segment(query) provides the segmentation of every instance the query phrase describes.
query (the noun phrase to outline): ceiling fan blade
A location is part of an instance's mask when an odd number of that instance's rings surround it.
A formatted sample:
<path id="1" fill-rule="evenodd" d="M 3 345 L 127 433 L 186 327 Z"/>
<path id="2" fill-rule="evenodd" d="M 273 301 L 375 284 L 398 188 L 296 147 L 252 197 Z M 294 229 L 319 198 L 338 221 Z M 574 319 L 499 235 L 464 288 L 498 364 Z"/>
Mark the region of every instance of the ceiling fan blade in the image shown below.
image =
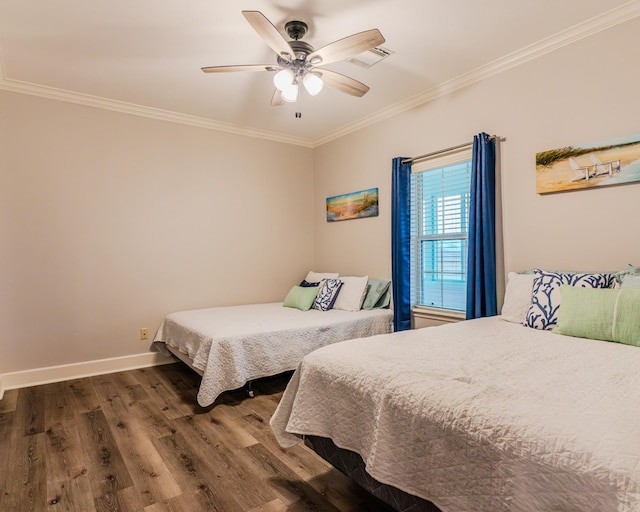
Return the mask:
<path id="1" fill-rule="evenodd" d="M 366 85 L 354 79 L 336 72 L 324 69 L 316 69 L 322 73 L 322 81 L 328 86 L 350 95 L 361 97 L 368 92 L 370 88 Z"/>
<path id="2" fill-rule="evenodd" d="M 250 71 L 274 71 L 280 69 L 278 66 L 270 65 L 262 64 L 264 65 L 241 65 L 219 66 L 205 67 L 201 68 L 203 72 L 208 73 L 233 72 Z"/>
<path id="3" fill-rule="evenodd" d="M 276 89 L 273 95 L 271 102 L 271 106 L 280 106 L 284 104 L 284 100 L 282 98 L 282 94 L 280 90 Z"/>
<path id="4" fill-rule="evenodd" d="M 307 56 L 307 61 L 313 65 L 326 64 L 342 60 L 367 51 L 385 42 L 384 38 L 378 29 L 371 29 L 344 38 L 333 42 L 313 52 Z"/>
<path id="5" fill-rule="evenodd" d="M 242 11 L 242 13 L 252 27 L 262 38 L 266 43 L 270 47 L 280 56 L 284 58 L 288 61 L 292 60 L 293 52 L 291 48 L 280 32 L 276 28 L 260 11 Z"/>

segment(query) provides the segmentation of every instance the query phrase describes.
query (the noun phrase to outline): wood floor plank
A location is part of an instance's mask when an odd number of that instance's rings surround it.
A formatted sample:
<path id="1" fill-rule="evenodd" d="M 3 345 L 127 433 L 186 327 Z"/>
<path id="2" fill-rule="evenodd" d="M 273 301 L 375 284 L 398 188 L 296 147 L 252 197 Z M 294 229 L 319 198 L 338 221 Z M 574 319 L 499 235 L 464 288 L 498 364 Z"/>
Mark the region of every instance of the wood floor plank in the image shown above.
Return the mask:
<path id="1" fill-rule="evenodd" d="M 145 425 L 134 412 L 138 402 L 133 401 L 125 404 L 121 396 L 115 396 L 104 405 L 102 410 L 111 428 L 112 434 L 123 457 L 134 485 L 140 492 L 142 507 L 179 495 L 181 490 L 160 456 L 151 440 L 145 432 Z"/>
<path id="2" fill-rule="evenodd" d="M 329 506 L 323 496 L 312 488 L 285 464 L 262 445 L 258 444 L 249 447 L 236 453 L 237 461 L 242 465 L 250 468 L 266 482 L 280 498 L 284 502 L 288 504 L 303 502 L 313 509 L 322 508 L 335 511 L 339 509 Z"/>
<path id="3" fill-rule="evenodd" d="M 45 406 L 45 429 L 51 425 L 70 420 L 73 420 L 78 412 L 78 409 L 70 393 L 68 392 L 70 384 L 67 382 L 58 382 L 44 386 Z"/>
<path id="4" fill-rule="evenodd" d="M 155 404 L 159 412 L 168 419 L 172 419 L 191 414 L 198 409 L 197 403 L 189 399 L 179 392 L 176 392 L 171 383 L 162 372 L 161 367 L 154 367 L 161 369 L 157 372 L 153 372 L 148 369 L 142 369 L 136 370 L 136 376 L 148 394 L 150 401 Z"/>
<path id="5" fill-rule="evenodd" d="M 95 498 L 94 502 L 96 512 L 140 512 L 143 508 L 140 498 L 140 496 L 132 486 L 128 488 L 108 493 L 102 496 Z"/>
<path id="6" fill-rule="evenodd" d="M 75 419 L 63 421 L 59 421 L 53 424 L 49 425 L 45 433 L 46 445 L 45 451 L 47 463 L 47 470 L 48 474 L 52 475 L 51 479 L 54 480 L 66 481 L 74 478 L 84 471 L 86 474 L 85 453 L 76 424 Z"/>
<path id="7" fill-rule="evenodd" d="M 316 475 L 327 471 L 332 468 L 328 463 L 301 444 L 285 449 L 280 446 L 270 430 L 265 429 L 265 425 L 268 425 L 268 419 L 261 416 L 254 412 L 242 415 L 235 411 L 235 421 L 245 429 L 263 445 L 282 460 L 288 466 L 305 480 L 311 479 Z M 224 413 L 229 414 L 231 409 L 221 409 Z"/>
<path id="8" fill-rule="evenodd" d="M 154 443 L 182 489 L 184 494 L 192 494 L 198 503 L 204 504 L 214 510 L 218 510 L 222 512 L 243 512 L 243 509 L 233 496 L 229 494 L 223 486 L 221 479 L 226 468 L 220 464 L 208 463 L 200 454 L 200 447 L 191 445 L 179 431 L 174 434 L 158 439 Z"/>
<path id="9" fill-rule="evenodd" d="M 177 365 L 172 364 L 158 367 L 158 374 L 167 381 L 175 392 L 186 399 L 188 403 L 197 404 L 197 394 L 201 379 L 199 375 L 192 371 L 186 371 L 185 366 L 181 364 Z"/>
<path id="10" fill-rule="evenodd" d="M 84 379 L 76 379 L 63 383 L 66 387 L 68 391 L 68 398 L 74 409 L 75 414 L 80 414 L 98 409 L 101 407 L 100 403 L 95 393 L 95 390 L 91 379 L 86 378 Z"/>
<path id="11" fill-rule="evenodd" d="M 272 501 L 250 510 L 247 512 L 286 512 L 288 509 L 287 505 L 279 499 L 276 499 Z"/>
<path id="12" fill-rule="evenodd" d="M 96 410 L 83 413 L 78 417 L 78 426 L 85 451 L 85 457 L 88 473 L 94 499 L 117 491 L 132 486 L 132 481 L 102 410 Z"/>
<path id="13" fill-rule="evenodd" d="M 91 486 L 87 475 L 87 471 L 85 469 L 67 480 L 48 479 L 47 483 L 46 512 L 95 512 L 94 501 L 92 494 Z"/>
<path id="14" fill-rule="evenodd" d="M 119 388 L 126 390 L 126 398 L 135 401 L 148 400 L 149 397 L 147 392 L 141 382 L 136 377 L 134 372 L 128 371 L 123 372 L 119 372 L 111 374 L 114 381 Z"/>
<path id="15" fill-rule="evenodd" d="M 8 510 L 5 503 L 8 499 L 8 489 L 12 482 L 14 476 L 11 472 L 10 461 L 10 456 L 11 450 L 14 444 L 15 437 L 14 418 L 16 413 L 4 413 L 0 414 L 0 502 L 0 510 Z"/>
<path id="16" fill-rule="evenodd" d="M 189 496 L 183 494 L 161 502 L 155 503 L 144 508 L 144 512 L 191 512 L 199 509 L 196 508 L 197 503 L 195 500 L 191 500 Z"/>
<path id="17" fill-rule="evenodd" d="M 5 391 L 2 400 L 0 400 L 0 414 L 3 413 L 14 412 L 15 410 L 18 397 L 18 389 L 9 390 Z"/>
<path id="18" fill-rule="evenodd" d="M 216 439 L 226 447 L 230 451 L 247 447 L 258 443 L 257 439 L 245 430 L 238 428 L 237 423 L 230 421 L 223 411 L 214 408 L 210 413 L 201 415 L 194 416 L 194 421 L 208 424 L 209 429 L 215 433 Z"/>
<path id="19" fill-rule="evenodd" d="M 33 387 L 20 389 L 19 391 L 15 414 L 16 414 L 16 425 L 21 426 L 23 435 L 30 435 L 43 433 L 45 429 L 44 418 L 45 398 L 45 391 L 43 386 L 35 386 Z"/>
<path id="20" fill-rule="evenodd" d="M 177 430 L 183 434 L 187 442 L 194 446 L 198 446 L 200 455 L 217 471 L 217 485 L 222 488 L 240 504 L 243 510 L 247 510 L 265 502 L 273 500 L 276 496 L 265 482 L 251 470 L 250 466 L 237 463 L 237 451 L 227 449 L 213 428 L 211 422 L 201 422 L 192 416 L 188 416 L 174 421 Z"/>
<path id="21" fill-rule="evenodd" d="M 144 425 L 145 433 L 149 438 L 153 439 L 173 434 L 174 430 L 170 420 L 159 410 L 156 403 L 152 400 L 138 401 L 133 412 Z"/>
<path id="22" fill-rule="evenodd" d="M 46 474 L 45 444 L 44 433 L 28 435 L 20 435 L 26 425 L 22 425 L 12 432 L 11 445 L 8 459 L 3 462 L 10 468 L 7 479 L 4 484 L 2 506 L 2 512 L 21 512 L 41 509 L 46 499 Z"/>

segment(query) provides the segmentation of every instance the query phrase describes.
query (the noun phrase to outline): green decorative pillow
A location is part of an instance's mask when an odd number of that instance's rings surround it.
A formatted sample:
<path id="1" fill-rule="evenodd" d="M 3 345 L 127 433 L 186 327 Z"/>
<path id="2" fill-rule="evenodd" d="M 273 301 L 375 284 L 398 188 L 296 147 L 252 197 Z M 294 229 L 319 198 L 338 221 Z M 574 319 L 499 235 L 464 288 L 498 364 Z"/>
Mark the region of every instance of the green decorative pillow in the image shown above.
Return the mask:
<path id="1" fill-rule="evenodd" d="M 640 289 L 640 275 L 627 274 L 622 277 L 621 284 L 621 288 L 626 289 Z"/>
<path id="2" fill-rule="evenodd" d="M 553 332 L 570 336 L 617 342 L 640 347 L 640 289 L 604 289 L 575 287 L 563 284 L 560 288 L 561 296 L 561 303 L 558 313 L 558 322 Z"/>
<path id="3" fill-rule="evenodd" d="M 291 288 L 284 301 L 284 307 L 296 308 L 302 311 L 308 311 L 313 304 L 319 290 L 319 286 L 311 287 L 304 287 L 296 285 Z"/>
<path id="4" fill-rule="evenodd" d="M 623 284 L 625 279 L 640 276 L 640 267 L 636 267 L 630 264 L 628 264 L 626 269 L 622 271 L 617 272 L 616 275 L 619 284 Z M 635 288 L 637 286 L 630 286 Z"/>
<path id="5" fill-rule="evenodd" d="M 391 281 L 369 278 L 368 281 L 367 291 L 363 303 L 362 308 L 367 310 L 372 309 L 387 308 L 389 306 L 391 295 Z"/>

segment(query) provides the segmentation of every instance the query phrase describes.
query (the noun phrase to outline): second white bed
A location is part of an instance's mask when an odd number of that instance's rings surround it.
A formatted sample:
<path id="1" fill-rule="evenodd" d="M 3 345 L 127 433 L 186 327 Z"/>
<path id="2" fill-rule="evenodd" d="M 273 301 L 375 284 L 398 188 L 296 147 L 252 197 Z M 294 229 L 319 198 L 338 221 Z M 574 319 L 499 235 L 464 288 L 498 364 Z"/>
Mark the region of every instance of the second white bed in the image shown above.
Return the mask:
<path id="1" fill-rule="evenodd" d="M 320 347 L 345 340 L 392 332 L 393 313 L 388 309 L 362 310 L 353 312 L 333 309 L 328 311 L 311 310 L 307 311 L 284 307 L 282 303 L 260 304 L 209 308 L 176 312 L 167 316 L 159 328 L 154 340 L 158 344 L 164 344 L 187 357 L 194 368 L 200 371 L 203 376 L 197 398 L 201 406 L 211 406 L 221 392 L 238 388 L 251 380 L 276 374 L 295 369 L 304 356 Z"/>

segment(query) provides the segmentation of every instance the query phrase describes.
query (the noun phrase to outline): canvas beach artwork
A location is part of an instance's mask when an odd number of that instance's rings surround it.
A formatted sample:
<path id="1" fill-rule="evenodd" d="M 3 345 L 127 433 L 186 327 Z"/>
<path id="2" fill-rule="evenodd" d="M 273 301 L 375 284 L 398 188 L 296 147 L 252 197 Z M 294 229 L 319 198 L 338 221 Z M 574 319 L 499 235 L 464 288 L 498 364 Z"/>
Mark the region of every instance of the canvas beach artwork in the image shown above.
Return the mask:
<path id="1" fill-rule="evenodd" d="M 541 194 L 572 190 L 589 189 L 606 186 L 640 182 L 640 134 L 637 134 L 585 145 L 580 145 L 545 151 L 536 154 L 536 193 Z"/>
<path id="2" fill-rule="evenodd" d="M 364 190 L 330 197 L 326 198 L 326 210 L 327 222 L 330 222 L 369 217 L 373 217 L 378 215 L 378 188 L 372 188 Z"/>

